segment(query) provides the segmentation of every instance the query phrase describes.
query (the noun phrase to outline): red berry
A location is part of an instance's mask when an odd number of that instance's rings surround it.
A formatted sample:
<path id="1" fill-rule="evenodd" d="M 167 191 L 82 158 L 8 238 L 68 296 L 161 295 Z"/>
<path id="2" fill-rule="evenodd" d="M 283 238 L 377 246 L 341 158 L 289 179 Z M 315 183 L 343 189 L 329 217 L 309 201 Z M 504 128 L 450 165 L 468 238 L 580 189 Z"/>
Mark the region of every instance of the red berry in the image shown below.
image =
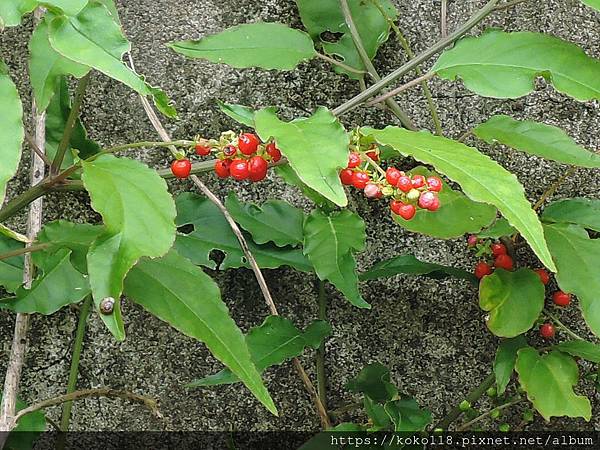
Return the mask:
<path id="1" fill-rule="evenodd" d="M 261 156 L 255 156 L 250 158 L 248 162 L 249 179 L 254 182 L 262 181 L 266 176 L 268 168 L 268 164 L 266 160 Z"/>
<path id="2" fill-rule="evenodd" d="M 409 192 L 412 188 L 412 183 L 411 179 L 407 176 L 403 175 L 405 176 L 400 176 L 396 185 L 402 192 Z"/>
<path id="3" fill-rule="evenodd" d="M 180 159 L 172 162 L 171 166 L 171 170 L 173 174 L 176 178 L 183 179 L 187 178 L 190 174 L 192 166 L 190 161 L 187 159 Z"/>
<path id="4" fill-rule="evenodd" d="M 351 152 L 349 155 L 347 168 L 355 168 L 359 166 L 361 162 L 361 158 L 359 154 L 355 152 Z"/>
<path id="5" fill-rule="evenodd" d="M 227 145 L 223 150 L 224 155 L 228 157 L 231 157 L 237 154 L 237 149 L 236 147 L 232 145 Z"/>
<path id="6" fill-rule="evenodd" d="M 401 171 L 393 167 L 391 167 L 386 170 L 386 179 L 389 184 L 393 186 L 397 185 L 399 179 L 403 174 Z"/>
<path id="7" fill-rule="evenodd" d="M 243 180 L 249 177 L 249 172 L 248 161 L 240 159 L 233 160 L 229 169 L 231 176 L 237 180 Z"/>
<path id="8" fill-rule="evenodd" d="M 377 151 L 373 150 L 374 151 L 370 151 L 366 152 L 366 154 L 369 158 L 375 162 L 379 161 L 379 156 Z"/>
<path id="9" fill-rule="evenodd" d="M 376 198 L 380 197 L 381 193 L 381 189 L 380 189 L 379 185 L 378 185 L 374 183 L 367 183 L 364 189 L 365 196 L 369 198 Z"/>
<path id="10" fill-rule="evenodd" d="M 396 200 L 392 200 L 390 203 L 390 208 L 393 213 L 397 215 L 401 214 L 400 213 L 400 209 L 403 204 L 403 202 Z"/>
<path id="11" fill-rule="evenodd" d="M 550 277 L 548 273 L 545 269 L 541 268 L 540 268 L 533 270 L 537 273 L 540 278 L 541 282 L 545 285 L 547 285 L 550 279 Z"/>
<path id="12" fill-rule="evenodd" d="M 431 191 L 438 192 L 442 190 L 443 185 L 442 181 L 439 177 L 433 176 L 426 178 L 427 185 Z"/>
<path id="13" fill-rule="evenodd" d="M 432 212 L 434 212 L 438 210 L 440 206 L 440 201 L 438 197 L 436 196 L 435 196 L 433 201 L 427 209 Z"/>
<path id="14" fill-rule="evenodd" d="M 266 150 L 267 154 L 271 157 L 273 162 L 277 162 L 281 159 L 282 155 L 280 151 L 276 146 L 274 142 L 270 142 L 266 147 Z"/>
<path id="15" fill-rule="evenodd" d="M 421 208 L 425 209 L 429 209 L 433 204 L 435 202 L 436 196 L 433 192 L 425 191 L 420 194 L 418 201 L 418 206 Z"/>
<path id="16" fill-rule="evenodd" d="M 231 160 L 227 159 L 223 160 L 217 160 L 215 163 L 214 169 L 218 177 L 223 178 L 227 178 L 230 174 L 230 170 Z"/>
<path id="17" fill-rule="evenodd" d="M 552 298 L 553 302 L 558 306 L 565 307 L 569 305 L 571 301 L 571 295 L 562 291 L 558 291 L 553 293 Z"/>
<path id="18" fill-rule="evenodd" d="M 479 241 L 478 237 L 474 235 L 471 235 L 468 237 L 467 244 L 470 247 L 474 247 Z"/>
<path id="19" fill-rule="evenodd" d="M 509 255 L 505 254 L 500 254 L 495 258 L 494 263 L 495 267 L 497 268 L 501 268 L 509 271 L 513 269 L 513 261 L 511 257 Z"/>
<path id="20" fill-rule="evenodd" d="M 352 182 L 353 186 L 358 189 L 364 189 L 366 185 L 370 180 L 369 176 L 366 172 L 362 171 L 358 171 L 353 173 L 353 177 Z"/>
<path id="21" fill-rule="evenodd" d="M 545 323 L 540 326 L 539 331 L 540 334 L 543 338 L 548 339 L 552 339 L 555 335 L 556 331 L 554 325 L 551 323 Z"/>
<path id="22" fill-rule="evenodd" d="M 402 218 L 406 220 L 410 220 L 414 217 L 416 213 L 416 209 L 414 205 L 410 204 L 402 204 L 399 209 L 399 214 Z"/>
<path id="23" fill-rule="evenodd" d="M 474 272 L 475 276 L 479 279 L 482 279 L 484 276 L 489 275 L 493 272 L 493 268 L 487 263 L 483 261 L 479 261 L 475 267 Z"/>
<path id="24" fill-rule="evenodd" d="M 413 189 L 414 188 L 419 188 L 425 186 L 426 182 L 425 176 L 421 175 L 413 175 L 411 181 Z"/>
<path id="25" fill-rule="evenodd" d="M 195 151 L 197 155 L 202 156 L 206 156 L 210 154 L 211 152 L 211 147 L 203 144 L 197 143 L 195 146 Z"/>
<path id="26" fill-rule="evenodd" d="M 492 253 L 495 257 L 502 255 L 507 254 L 507 250 L 504 244 L 500 243 L 495 243 L 491 245 L 491 249 Z"/>
<path id="27" fill-rule="evenodd" d="M 340 179 L 343 185 L 352 185 L 353 183 L 353 177 L 354 171 L 351 169 L 343 169 L 340 173 Z"/>
<path id="28" fill-rule="evenodd" d="M 259 138 L 255 134 L 249 133 L 243 133 L 238 139 L 238 146 L 241 152 L 246 155 L 251 155 L 256 153 L 258 146 L 260 142 Z"/>

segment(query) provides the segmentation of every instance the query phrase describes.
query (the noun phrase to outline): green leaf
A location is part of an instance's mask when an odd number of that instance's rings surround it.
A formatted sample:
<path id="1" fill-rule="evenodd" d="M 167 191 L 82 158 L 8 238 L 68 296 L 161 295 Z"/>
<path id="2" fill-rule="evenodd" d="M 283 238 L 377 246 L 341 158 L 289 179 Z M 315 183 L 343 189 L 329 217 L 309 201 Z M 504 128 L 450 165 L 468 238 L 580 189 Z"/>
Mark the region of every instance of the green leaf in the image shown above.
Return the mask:
<path id="1" fill-rule="evenodd" d="M 391 424 L 391 420 L 390 416 L 386 412 L 384 406 L 379 404 L 375 402 L 365 395 L 363 399 L 363 405 L 366 413 L 370 420 L 369 425 L 367 431 L 377 431 L 384 430 L 389 428 Z"/>
<path id="2" fill-rule="evenodd" d="M 584 229 L 574 225 L 561 224 L 545 225 L 546 237 L 558 269 L 556 279 L 562 291 L 577 295 L 584 319 L 594 334 L 600 337 L 600 278 L 597 273 L 600 266 L 600 240 L 590 238 Z"/>
<path id="3" fill-rule="evenodd" d="M 45 111 L 55 93 L 61 86 L 61 78 L 65 75 L 72 75 L 80 79 L 89 72 L 91 67 L 79 64 L 64 57 L 53 49 L 50 44 L 48 34 L 48 20 L 54 15 L 47 15 L 36 27 L 31 37 L 29 44 L 30 55 L 29 64 L 29 71 L 31 83 L 38 107 Z M 62 98 L 59 94 L 59 99 Z"/>
<path id="4" fill-rule="evenodd" d="M 22 255 L 0 260 L 0 285 L 7 291 L 13 293 L 23 284 L 23 277 L 24 257 Z M 4 254 L 16 250 L 22 249 L 24 244 L 8 237 L 4 235 L 0 235 L 0 254 Z"/>
<path id="5" fill-rule="evenodd" d="M 419 406 L 415 399 L 409 397 L 401 399 L 389 401 L 385 403 L 384 408 L 386 412 L 394 424 L 394 431 L 399 432 L 410 432 L 423 431 L 427 425 L 432 422 L 432 415 L 430 411 Z"/>
<path id="6" fill-rule="evenodd" d="M 476 285 L 479 282 L 473 274 L 462 269 L 431 263 L 421 261 L 411 254 L 403 254 L 378 263 L 373 266 L 367 271 L 360 274 L 359 277 L 360 281 L 372 280 L 374 279 L 391 277 L 399 274 L 424 275 L 436 279 L 442 279 L 451 276 L 467 280 Z"/>
<path id="7" fill-rule="evenodd" d="M 10 78 L 8 72 L 8 67 L 0 59 L 0 172 L 0 205 L 4 202 L 7 182 L 14 176 L 17 170 L 21 156 L 21 148 L 24 137 L 24 129 L 22 119 L 23 113 L 21 101 L 16 87 Z"/>
<path id="8" fill-rule="evenodd" d="M 116 23 L 112 14 L 102 3 L 92 0 L 81 12 L 78 16 L 70 18 L 63 16 L 57 16 L 49 23 L 49 41 L 53 49 L 65 57 L 78 63 L 95 68 L 110 77 L 123 83 L 142 95 L 152 97 L 158 109 L 168 117 L 176 117 L 176 112 L 163 92 L 151 86 L 141 77 L 126 66 L 121 59 L 124 54 L 130 51 L 130 44 L 123 35 L 120 26 Z"/>
<path id="9" fill-rule="evenodd" d="M 220 250 L 226 254 L 218 269 L 224 270 L 232 268 L 249 267 L 238 240 L 222 213 L 209 199 L 190 193 L 185 193 L 178 196 L 176 200 L 177 210 L 177 226 L 182 227 L 193 225 L 193 230 L 187 234 L 179 234 L 176 240 L 175 247 L 180 254 L 186 257 L 196 264 L 213 269 L 217 268 L 216 264 L 210 257 L 212 250 Z M 249 248 L 261 268 L 276 268 L 286 265 L 305 272 L 313 272 L 312 266 L 301 250 L 289 247 L 280 248 L 272 244 L 259 245 L 254 243 L 250 237 L 246 235 Z"/>
<path id="10" fill-rule="evenodd" d="M 130 271 L 125 281 L 125 294 L 157 317 L 183 333 L 205 343 L 213 355 L 235 373 L 249 389 L 273 414 L 277 415 L 277 410 L 253 362 L 242 333 L 230 316 L 228 308 L 221 299 L 219 288 L 212 279 L 186 259 L 172 251 L 160 259 L 152 260 L 144 258 Z"/>
<path id="11" fill-rule="evenodd" d="M 529 330 L 537 320 L 543 308 L 545 294 L 543 285 L 538 275 L 532 270 L 523 268 L 513 272 L 500 269 L 496 269 L 493 274 L 484 277 L 480 282 L 479 301 L 480 308 L 490 313 L 487 325 L 491 332 L 500 337 L 514 337 Z"/>
<path id="12" fill-rule="evenodd" d="M 63 135 L 67 120 L 71 110 L 71 103 L 67 83 L 65 78 L 61 77 L 58 81 L 57 91 L 49 105 L 46 114 L 46 151 L 51 161 L 55 155 Z M 69 144 L 63 162 L 63 168 L 71 166 L 75 159 L 73 152 L 75 152 L 81 159 L 85 159 L 97 153 L 101 150 L 100 146 L 95 142 L 88 139 L 86 129 L 78 118 L 74 125 Z"/>
<path id="13" fill-rule="evenodd" d="M 393 214 L 394 221 L 409 230 L 434 237 L 444 239 L 456 238 L 467 233 L 475 233 L 491 223 L 498 213 L 494 206 L 484 203 L 479 203 L 472 200 L 459 191 L 454 190 L 443 180 L 443 188 L 439 195 L 440 207 L 435 213 L 422 209 L 418 209 L 416 214 L 412 220 L 406 220 L 397 215 Z M 410 171 L 410 174 L 418 174 L 426 176 L 439 175 L 435 172 L 431 171 L 424 167 L 418 167 Z"/>
<path id="14" fill-rule="evenodd" d="M 303 228 L 304 214 L 302 210 L 294 207 L 285 201 L 277 200 L 269 200 L 260 207 L 252 203 L 241 204 L 237 198 L 234 192 L 230 192 L 226 200 L 225 206 L 238 224 L 252 235 L 254 241 L 258 244 L 264 244 L 268 242 L 274 242 L 277 246 L 282 247 L 289 245 L 295 246 L 303 242 Z"/>
<path id="15" fill-rule="evenodd" d="M 583 340 L 575 340 L 571 341 L 562 342 L 554 346 L 555 349 L 569 354 L 573 356 L 582 358 L 595 363 L 600 363 L 600 345 Z"/>
<path id="16" fill-rule="evenodd" d="M 495 376 L 497 391 L 498 395 L 503 395 L 509 382 L 515 367 L 518 350 L 528 346 L 527 342 L 524 336 L 520 335 L 519 336 L 501 341 L 496 352 L 493 368 Z"/>
<path id="17" fill-rule="evenodd" d="M 321 321 L 316 321 L 310 324 L 303 333 L 291 321 L 280 316 L 268 316 L 261 326 L 252 328 L 246 337 L 246 343 L 248 347 L 253 361 L 257 369 L 261 373 L 268 368 L 282 363 L 287 360 L 301 355 L 306 348 L 318 349 L 321 343 L 331 332 L 331 328 L 327 322 Z M 227 368 L 217 373 L 189 383 L 187 387 L 197 387 L 236 383 L 240 379 Z"/>
<path id="18" fill-rule="evenodd" d="M 20 25 L 22 16 L 31 12 L 35 9 L 38 4 L 37 0 L 2 0 L 0 3 L 0 30 L 6 26 L 10 27 Z"/>
<path id="19" fill-rule="evenodd" d="M 518 351 L 516 369 L 519 375 L 519 382 L 526 392 L 528 398 L 547 422 L 553 416 L 583 417 L 588 422 L 591 417 L 591 406 L 587 397 L 577 395 L 572 391 L 572 386 L 576 385 L 579 379 L 579 374 L 577 366 L 572 357 L 557 351 L 552 351 L 545 355 L 539 355 L 536 349 L 529 347 Z"/>
<path id="20" fill-rule="evenodd" d="M 373 134 L 379 143 L 392 146 L 402 155 L 411 156 L 420 161 L 429 164 L 455 182 L 459 183 L 466 195 L 475 201 L 493 204 L 503 215 L 523 236 L 546 267 L 553 271 L 556 269 L 545 241 L 541 223 L 524 194 L 524 189 L 516 177 L 497 163 L 473 148 L 456 141 L 433 135 L 428 132 L 414 132 L 395 127 L 388 127 L 383 130 L 366 129 L 365 134 Z"/>
<path id="21" fill-rule="evenodd" d="M 333 203 L 316 191 L 305 184 L 298 176 L 294 170 L 287 164 L 274 167 L 276 174 L 282 178 L 286 183 L 299 189 L 303 195 L 314 203 L 320 208 L 324 210 L 333 210 L 337 208 L 334 203 Z"/>
<path id="22" fill-rule="evenodd" d="M 221 101 L 217 100 L 217 104 L 222 112 L 236 121 L 251 128 L 254 128 L 254 119 L 255 111 L 251 108 L 245 106 L 225 103 Z"/>
<path id="23" fill-rule="evenodd" d="M 396 387 L 390 380 L 390 370 L 382 364 L 376 362 L 367 365 L 353 378 L 349 380 L 346 386 L 348 390 L 354 393 L 361 393 L 367 396 L 372 400 L 378 403 L 384 403 L 388 401 L 396 399 L 398 395 L 398 391 Z"/>
<path id="24" fill-rule="evenodd" d="M 584 4 L 599 11 L 600 11 L 600 0 L 581 0 Z"/>
<path id="25" fill-rule="evenodd" d="M 71 250 L 62 249 L 51 257 L 44 260 L 44 265 L 40 267 L 44 272 L 34 280 L 31 289 L 19 288 L 16 293 L 16 299 L 10 302 L 0 303 L 0 308 L 5 308 L 20 313 L 39 313 L 45 315 L 50 315 L 67 305 L 81 301 L 91 292 L 87 278 L 74 268 L 70 260 Z"/>
<path id="26" fill-rule="evenodd" d="M 516 98 L 526 95 L 534 90 L 534 81 L 537 76 L 542 76 L 559 91 L 581 101 L 600 99 L 600 79 L 597 75 L 600 70 L 600 61 L 590 57 L 577 46 L 547 34 L 528 32 L 515 32 L 509 33 L 497 30 L 491 30 L 478 37 L 469 37 L 461 40 L 451 49 L 442 54 L 432 69 L 442 78 L 450 80 L 461 78 L 466 88 L 482 96 L 501 98 Z"/>
<path id="27" fill-rule="evenodd" d="M 42 410 L 38 410 L 23 416 L 19 421 L 16 427 L 9 433 L 4 446 L 4 450 L 30 450 L 34 448 L 34 444 L 40 434 L 46 430 L 46 419 Z M 24 402 L 17 398 L 16 403 L 16 410 L 17 412 L 29 406 Z M 3 396 L 0 393 L 0 402 Z"/>
<path id="28" fill-rule="evenodd" d="M 2 224 L 0 224 L 0 235 L 24 243 L 32 242 L 31 241 L 27 236 L 15 231 L 8 227 Z"/>
<path id="29" fill-rule="evenodd" d="M 49 6 L 59 8 L 65 15 L 72 16 L 76 15 L 88 4 L 88 0 L 39 0 L 39 3 Z"/>
<path id="30" fill-rule="evenodd" d="M 239 25 L 195 41 L 181 41 L 168 44 L 174 51 L 189 57 L 206 59 L 215 63 L 223 63 L 238 68 L 259 67 L 265 69 L 291 70 L 301 62 L 313 58 L 316 54 L 312 41 L 308 35 L 302 31 L 277 23 L 259 23 Z"/>
<path id="31" fill-rule="evenodd" d="M 580 146 L 560 128 L 532 121 L 519 121 L 505 115 L 497 115 L 492 117 L 486 122 L 476 127 L 473 131 L 476 136 L 488 143 L 499 142 L 512 148 L 551 160 L 566 164 L 591 168 L 600 168 L 600 156 Z"/>
<path id="32" fill-rule="evenodd" d="M 316 40 L 320 40 L 325 52 L 332 57 L 341 59 L 344 63 L 358 70 L 365 70 L 365 67 L 355 46 L 338 1 L 308 0 L 296 0 L 302 21 L 310 35 Z M 388 39 L 390 31 L 390 23 L 377 7 L 375 2 L 359 0 L 349 0 L 348 4 L 355 24 L 368 57 L 372 60 L 377 53 L 379 47 Z M 377 2 L 392 21 L 397 18 L 398 12 L 390 0 L 383 0 Z M 342 33 L 341 37 L 336 42 L 329 42 L 321 39 L 321 35 L 327 32 L 335 34 Z M 345 74 L 353 79 L 361 79 L 363 75 L 352 72 L 336 67 L 336 72 Z"/>
<path id="33" fill-rule="evenodd" d="M 365 223 L 359 216 L 347 210 L 327 215 L 316 209 L 306 218 L 304 226 L 304 253 L 313 265 L 318 276 L 322 280 L 327 280 L 336 286 L 353 305 L 362 308 L 370 308 L 370 306 L 361 296 L 358 287 L 358 276 L 356 270 L 356 263 L 353 255 L 353 251 L 363 251 L 365 244 Z"/>
<path id="34" fill-rule="evenodd" d="M 103 155 L 91 162 L 83 162 L 83 183 L 90 195 L 92 208 L 102 215 L 106 229 L 93 243 L 87 258 L 90 283 L 97 308 L 104 298 L 111 297 L 117 300 L 113 314 L 101 316 L 107 326 L 117 339 L 122 340 L 125 336 L 118 300 L 122 290 L 123 280 L 128 271 L 141 256 L 159 257 L 165 254 L 172 246 L 175 236 L 175 207 L 173 199 L 167 189 L 166 182 L 157 173 L 140 162 L 125 158 L 117 158 L 111 155 Z"/>
<path id="35" fill-rule="evenodd" d="M 510 236 L 517 232 L 515 228 L 510 225 L 508 221 L 504 218 L 498 218 L 491 226 L 476 234 L 481 238 L 486 238 L 497 239 L 504 236 Z"/>
<path id="36" fill-rule="evenodd" d="M 282 122 L 271 109 L 264 109 L 257 112 L 255 116 L 256 130 L 264 142 L 271 137 L 275 138 L 278 147 L 287 158 L 291 167 L 305 184 L 336 204 L 340 206 L 347 206 L 347 199 L 339 177 L 339 170 L 347 165 L 349 137 L 338 120 L 328 109 L 320 107 L 310 118 L 296 119 L 290 122 Z"/>
<path id="37" fill-rule="evenodd" d="M 573 198 L 554 202 L 545 207 L 541 217 L 544 222 L 555 223 L 569 223 L 578 225 L 584 228 L 600 232 L 600 200 L 581 198 Z"/>

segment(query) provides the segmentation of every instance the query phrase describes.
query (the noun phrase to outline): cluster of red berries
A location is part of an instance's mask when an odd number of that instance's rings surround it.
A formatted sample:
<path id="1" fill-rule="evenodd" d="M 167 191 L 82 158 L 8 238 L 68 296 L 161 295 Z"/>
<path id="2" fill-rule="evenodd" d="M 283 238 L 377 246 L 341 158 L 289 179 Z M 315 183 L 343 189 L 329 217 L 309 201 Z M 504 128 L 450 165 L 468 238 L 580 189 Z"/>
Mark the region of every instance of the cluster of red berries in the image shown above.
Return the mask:
<path id="1" fill-rule="evenodd" d="M 494 267 L 504 269 L 509 271 L 513 269 L 513 260 L 507 253 L 506 245 L 497 242 L 490 245 L 490 250 L 494 260 Z M 571 294 L 559 290 L 554 292 L 551 297 L 554 304 L 560 307 L 567 307 L 571 301 Z M 480 279 L 493 273 L 493 267 L 485 261 L 479 261 L 475 267 L 474 273 L 476 277 Z M 554 324 L 547 322 L 541 325 L 539 329 L 540 335 L 546 339 L 551 339 L 555 336 L 556 330 Z M 550 274 L 543 268 L 534 269 L 543 284 L 546 285 L 550 282 Z M 468 237 L 468 247 L 476 247 L 481 241 L 475 236 L 472 235 Z"/>
<path id="2" fill-rule="evenodd" d="M 419 208 L 435 212 L 441 205 L 437 193 L 442 190 L 443 184 L 441 179 L 435 176 L 427 177 L 420 175 L 414 175 L 410 176 L 394 167 L 389 167 L 385 172 L 375 164 L 379 159 L 378 150 L 371 149 L 362 155 L 358 152 L 350 152 L 347 167 L 340 172 L 340 180 L 344 185 L 353 186 L 357 189 L 363 190 L 366 197 L 378 199 L 384 197 L 391 197 L 390 208 L 392 212 L 406 220 L 411 220 Z M 370 166 L 375 167 L 376 171 L 369 171 Z"/>
<path id="3" fill-rule="evenodd" d="M 280 151 L 273 142 L 264 145 L 254 133 L 244 133 L 232 141 L 226 137 L 219 142 L 198 140 L 194 149 L 196 154 L 200 156 L 207 156 L 214 152 L 218 158 L 215 163 L 214 170 L 218 177 L 223 178 L 231 177 L 239 181 L 248 179 L 253 182 L 262 181 L 266 176 L 270 162 L 278 162 L 282 156 Z M 190 160 L 186 158 L 175 160 L 171 165 L 171 169 L 174 176 L 181 179 L 186 178 L 190 175 L 192 166 Z M 223 133 L 228 136 L 231 133 Z"/>

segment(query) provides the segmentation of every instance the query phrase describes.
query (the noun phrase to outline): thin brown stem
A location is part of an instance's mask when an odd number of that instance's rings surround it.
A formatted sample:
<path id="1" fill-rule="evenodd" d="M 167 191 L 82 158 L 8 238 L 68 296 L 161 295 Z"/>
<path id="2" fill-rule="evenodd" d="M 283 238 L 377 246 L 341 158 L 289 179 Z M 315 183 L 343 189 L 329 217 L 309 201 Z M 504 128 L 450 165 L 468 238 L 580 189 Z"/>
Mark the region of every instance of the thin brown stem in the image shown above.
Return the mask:
<path id="1" fill-rule="evenodd" d="M 447 12 L 448 0 L 441 0 L 441 34 L 442 38 L 446 38 L 447 36 Z"/>
<path id="2" fill-rule="evenodd" d="M 481 421 L 492 414 L 495 411 L 499 411 L 510 407 L 522 402 L 524 399 L 518 398 L 516 399 L 487 411 L 481 414 L 475 418 L 467 422 L 456 429 L 457 432 L 465 431 L 475 424 Z"/>
<path id="3" fill-rule="evenodd" d="M 536 211 L 541 208 L 547 199 L 554 194 L 561 185 L 569 178 L 574 175 L 577 169 L 576 167 L 571 167 L 559 178 L 554 182 L 547 188 L 533 207 Z"/>
<path id="4" fill-rule="evenodd" d="M 435 72 L 428 72 L 428 73 L 410 81 L 368 102 L 365 106 L 372 106 L 378 103 L 384 102 L 388 99 L 393 97 L 415 86 L 423 83 L 435 76 Z"/>
<path id="5" fill-rule="evenodd" d="M 318 53 L 317 51 L 316 56 L 319 58 L 331 64 L 339 67 L 347 71 L 358 74 L 363 75 L 368 73 L 362 70 L 356 69 L 324 54 Z"/>
<path id="6" fill-rule="evenodd" d="M 39 148 L 35 142 L 35 140 L 30 134 L 26 132 L 25 135 L 25 139 L 27 140 L 28 144 L 30 147 L 36 154 L 39 158 L 43 160 L 45 164 L 49 167 L 51 165 L 51 161 L 48 159 L 44 152 Z"/>
<path id="7" fill-rule="evenodd" d="M 48 243 L 43 243 L 41 244 L 28 246 L 15 250 L 1 254 L 0 255 L 0 260 L 8 259 L 9 258 L 39 251 L 43 250 L 47 248 L 52 244 Z"/>

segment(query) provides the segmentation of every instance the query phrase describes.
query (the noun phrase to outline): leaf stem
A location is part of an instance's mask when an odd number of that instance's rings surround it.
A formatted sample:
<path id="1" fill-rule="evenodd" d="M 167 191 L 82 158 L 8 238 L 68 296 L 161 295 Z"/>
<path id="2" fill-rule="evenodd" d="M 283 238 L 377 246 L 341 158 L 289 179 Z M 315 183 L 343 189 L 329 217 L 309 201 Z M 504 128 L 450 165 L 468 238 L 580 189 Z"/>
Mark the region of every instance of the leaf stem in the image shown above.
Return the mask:
<path id="1" fill-rule="evenodd" d="M 51 162 L 45 154 L 36 144 L 34 139 L 30 134 L 26 132 L 25 137 L 31 149 L 35 152 L 38 157 L 44 161 L 45 165 L 49 167 L 51 166 Z"/>
<path id="2" fill-rule="evenodd" d="M 91 76 L 91 71 L 79 80 L 72 107 L 66 122 L 62 138 L 58 146 L 56 154 L 52 162 L 50 170 L 51 174 L 57 174 L 60 170 L 67 149 L 69 144 L 76 121 L 78 119 L 86 89 Z"/>
<path id="3" fill-rule="evenodd" d="M 491 13 L 500 0 L 490 0 L 487 4 L 478 11 L 458 29 L 429 48 L 417 56 L 369 87 L 363 92 L 350 99 L 335 109 L 333 113 L 339 116 L 355 108 L 380 91 L 395 80 L 403 76 L 457 40 L 469 31 Z"/>
<path id="4" fill-rule="evenodd" d="M 576 171 L 576 167 L 571 167 L 560 177 L 547 188 L 539 199 L 532 208 L 536 211 L 540 209 L 548 198 L 553 195 L 556 191 L 562 184 L 565 181 L 570 177 L 573 176 Z"/>
<path id="5" fill-rule="evenodd" d="M 0 255 L 0 260 L 2 260 L 21 255 L 34 252 L 43 250 L 47 248 L 52 244 L 49 243 L 41 243 L 43 244 L 32 245 L 1 254 Z"/>
<path id="6" fill-rule="evenodd" d="M 335 66 L 342 68 L 347 71 L 358 74 L 363 75 L 368 73 L 362 70 L 356 69 L 324 54 L 317 52 L 316 55 L 319 58 Z"/>
<path id="7" fill-rule="evenodd" d="M 481 414 L 475 418 L 465 423 L 456 429 L 457 432 L 465 431 L 469 429 L 473 425 L 479 422 L 489 416 L 495 411 L 499 411 L 510 407 L 522 402 L 523 399 L 519 397 L 509 402 L 489 410 Z"/>
<path id="8" fill-rule="evenodd" d="M 376 104 L 384 101 L 399 94 L 404 91 L 422 83 L 432 78 L 436 74 L 433 72 L 429 72 L 400 86 L 390 91 L 385 93 L 378 97 L 366 103 L 366 106 L 372 106 Z"/>
<path id="9" fill-rule="evenodd" d="M 327 383 L 325 365 L 325 343 L 323 339 L 316 353 L 316 368 L 318 392 L 321 402 L 327 411 L 327 395 L 326 391 Z M 318 280 L 318 316 L 319 320 L 327 321 L 327 299 L 325 289 L 325 282 L 321 280 Z"/>
<path id="10" fill-rule="evenodd" d="M 129 149 L 149 147 L 164 147 L 166 148 L 174 146 L 183 147 L 192 147 L 195 143 L 194 141 L 184 140 L 177 140 L 175 141 L 164 142 L 160 141 L 143 141 L 137 142 L 118 145 L 107 148 L 96 154 L 91 156 L 87 161 L 91 161 L 99 156 L 104 154 L 108 154 Z"/>
<path id="11" fill-rule="evenodd" d="M 549 317 L 551 318 L 553 322 L 554 322 L 568 334 L 577 340 L 586 340 L 574 332 L 567 326 L 560 321 L 557 316 L 556 316 L 546 309 L 544 309 L 544 313 Z"/>

